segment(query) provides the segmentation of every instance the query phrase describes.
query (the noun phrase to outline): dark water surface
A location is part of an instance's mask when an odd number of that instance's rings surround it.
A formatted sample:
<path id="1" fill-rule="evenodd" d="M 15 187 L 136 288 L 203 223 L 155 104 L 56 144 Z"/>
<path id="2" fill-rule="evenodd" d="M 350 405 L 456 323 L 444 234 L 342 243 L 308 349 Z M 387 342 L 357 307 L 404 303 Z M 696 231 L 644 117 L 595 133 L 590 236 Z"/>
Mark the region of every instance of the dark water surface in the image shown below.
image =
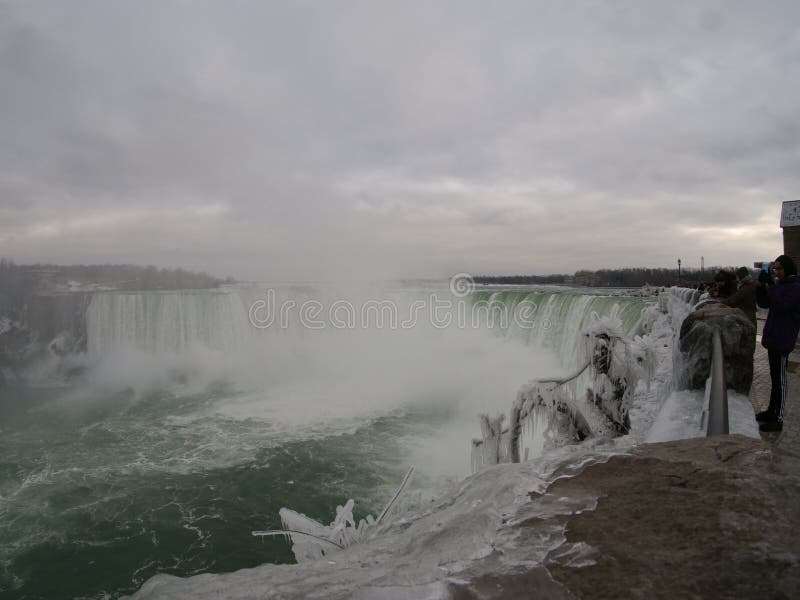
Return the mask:
<path id="1" fill-rule="evenodd" d="M 136 399 L 125 393 L 101 400 L 82 398 L 80 390 L 15 387 L 0 389 L 0 598 L 89 598 L 114 597 L 135 591 L 148 578 L 160 572 L 183 576 L 204 572 L 227 572 L 268 562 L 294 562 L 288 543 L 279 538 L 252 538 L 251 530 L 280 528 L 278 510 L 285 505 L 327 524 L 334 519 L 336 506 L 354 497 L 357 518 L 378 513 L 406 467 L 397 460 L 399 438 L 431 421 L 432 415 L 395 414 L 373 419 L 344 431 L 319 432 L 306 438 L 282 436 L 263 421 L 223 419 L 203 412 L 217 400 L 220 390 L 185 396 L 162 392 Z"/>

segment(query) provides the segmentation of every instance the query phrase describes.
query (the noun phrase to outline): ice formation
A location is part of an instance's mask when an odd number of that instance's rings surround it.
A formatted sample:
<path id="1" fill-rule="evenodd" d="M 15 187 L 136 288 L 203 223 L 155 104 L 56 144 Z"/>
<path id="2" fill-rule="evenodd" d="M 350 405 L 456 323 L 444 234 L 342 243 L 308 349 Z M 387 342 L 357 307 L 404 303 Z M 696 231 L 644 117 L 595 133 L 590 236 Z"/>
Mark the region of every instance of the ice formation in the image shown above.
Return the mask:
<path id="1" fill-rule="evenodd" d="M 342 506 L 337 506 L 335 520 L 328 526 L 288 508 L 281 508 L 279 513 L 283 530 L 253 531 L 252 536 L 284 536 L 292 541 L 292 551 L 298 563 L 317 560 L 333 552 L 339 551 L 367 539 L 385 519 L 411 481 L 414 469 L 410 467 L 398 489 L 376 520 L 371 514 L 356 524 L 353 514 L 354 500 L 350 499 Z"/>
<path id="2" fill-rule="evenodd" d="M 603 316 L 593 313 L 589 322 L 579 334 L 583 337 L 579 355 L 580 365 L 574 373 L 564 378 L 534 380 L 521 388 L 511 408 L 508 428 L 503 428 L 504 415 L 492 419 L 487 415 L 479 416 L 483 438 L 473 440 L 471 463 L 473 472 L 485 466 L 506 462 L 520 462 L 520 439 L 525 429 L 544 438 L 543 449 L 549 449 L 591 437 L 609 438 L 630 433 L 629 413 L 639 382 L 644 381 L 648 386 L 655 373 L 656 357 L 655 342 L 648 335 L 631 338 L 625 336 L 617 310 L 612 310 L 609 315 Z M 590 386 L 586 387 L 585 395 L 579 394 L 578 389 L 586 380 L 584 373 L 588 373 Z M 544 427 L 539 427 L 544 419 Z"/>

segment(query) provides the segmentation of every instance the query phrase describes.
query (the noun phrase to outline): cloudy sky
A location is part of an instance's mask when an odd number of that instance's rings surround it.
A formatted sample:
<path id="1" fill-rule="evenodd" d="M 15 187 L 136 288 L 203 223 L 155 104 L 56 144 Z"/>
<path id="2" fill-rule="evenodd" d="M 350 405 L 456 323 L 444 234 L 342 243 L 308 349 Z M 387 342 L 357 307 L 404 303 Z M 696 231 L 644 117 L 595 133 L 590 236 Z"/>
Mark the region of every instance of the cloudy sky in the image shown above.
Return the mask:
<path id="1" fill-rule="evenodd" d="M 800 1 L 499 1 L 164 1 L 0 1 L 0 254 L 22 262 L 118 262 L 188 267 L 241 278 L 294 280 L 389 277 L 443 277 L 453 273 L 561 273 L 583 268 L 684 265 L 747 264 L 781 253 L 780 205 L 800 195 Z"/>

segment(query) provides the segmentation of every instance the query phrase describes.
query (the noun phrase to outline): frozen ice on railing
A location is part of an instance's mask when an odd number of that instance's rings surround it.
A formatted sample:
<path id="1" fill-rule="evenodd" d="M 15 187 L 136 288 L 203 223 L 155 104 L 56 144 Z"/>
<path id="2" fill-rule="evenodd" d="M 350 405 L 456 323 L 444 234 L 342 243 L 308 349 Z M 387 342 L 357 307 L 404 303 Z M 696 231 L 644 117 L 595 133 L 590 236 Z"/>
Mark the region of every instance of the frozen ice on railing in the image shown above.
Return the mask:
<path id="1" fill-rule="evenodd" d="M 379 515 L 377 519 L 370 515 L 356 523 L 353 514 L 354 501 L 350 499 L 342 506 L 337 506 L 335 520 L 327 526 L 289 508 L 281 508 L 279 513 L 283 530 L 253 531 L 251 535 L 262 537 L 285 537 L 291 540 L 293 553 L 298 563 L 317 560 L 331 553 L 339 551 L 362 541 L 374 533 L 387 516 L 409 484 L 414 471 L 414 467 L 410 467 L 398 489 Z"/>
<path id="2" fill-rule="evenodd" d="M 368 528 L 375 524 L 374 518 L 370 515 L 363 519 L 356 525 L 353 513 L 354 500 L 350 499 L 342 506 L 337 506 L 335 519 L 328 527 L 304 515 L 287 508 L 281 508 L 279 512 L 282 526 L 284 531 L 292 541 L 292 550 L 298 563 L 321 558 L 325 555 L 345 548 L 363 539 Z"/>

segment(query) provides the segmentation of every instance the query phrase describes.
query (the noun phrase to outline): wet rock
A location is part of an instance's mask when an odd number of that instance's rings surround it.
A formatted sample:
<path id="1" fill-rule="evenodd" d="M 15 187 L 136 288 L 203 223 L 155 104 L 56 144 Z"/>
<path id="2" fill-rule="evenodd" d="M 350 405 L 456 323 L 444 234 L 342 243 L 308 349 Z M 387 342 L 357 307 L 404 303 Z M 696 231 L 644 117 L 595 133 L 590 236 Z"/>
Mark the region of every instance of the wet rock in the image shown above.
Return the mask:
<path id="1" fill-rule="evenodd" d="M 14 383 L 19 380 L 19 371 L 33 353 L 35 342 L 35 335 L 28 328 L 3 315 L 0 319 L 0 385 Z"/>
<path id="2" fill-rule="evenodd" d="M 81 340 L 76 339 L 72 332 L 64 330 L 52 339 L 48 345 L 48 350 L 53 356 L 62 357 L 77 353 L 82 349 Z"/>

